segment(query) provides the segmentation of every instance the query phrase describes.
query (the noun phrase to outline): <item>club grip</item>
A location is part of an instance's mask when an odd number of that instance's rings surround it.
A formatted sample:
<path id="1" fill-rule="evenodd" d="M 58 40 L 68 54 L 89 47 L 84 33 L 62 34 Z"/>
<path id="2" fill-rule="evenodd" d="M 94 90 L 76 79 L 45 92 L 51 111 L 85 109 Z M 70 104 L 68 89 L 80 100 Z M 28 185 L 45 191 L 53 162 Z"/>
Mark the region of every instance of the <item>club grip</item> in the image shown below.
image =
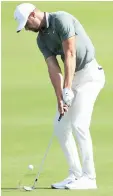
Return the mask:
<path id="1" fill-rule="evenodd" d="M 63 116 L 61 113 L 58 119 L 59 122 L 62 118 Z"/>

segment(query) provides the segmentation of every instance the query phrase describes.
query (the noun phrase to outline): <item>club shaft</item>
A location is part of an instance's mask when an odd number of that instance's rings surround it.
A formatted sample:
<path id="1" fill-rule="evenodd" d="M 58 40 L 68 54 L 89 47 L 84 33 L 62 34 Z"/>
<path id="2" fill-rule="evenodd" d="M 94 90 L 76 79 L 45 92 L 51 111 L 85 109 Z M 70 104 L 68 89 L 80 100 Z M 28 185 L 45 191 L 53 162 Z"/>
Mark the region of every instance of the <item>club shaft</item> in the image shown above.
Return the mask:
<path id="1" fill-rule="evenodd" d="M 47 156 L 49 150 L 52 144 L 52 143 L 54 136 L 54 131 L 50 140 L 47 148 L 43 158 L 41 162 L 39 167 L 39 171 L 38 172 L 34 182 L 33 187 L 34 189 L 36 182 L 37 182 L 40 175 L 42 171 L 45 160 Z M 58 119 L 59 122 L 62 118 L 63 116 L 61 113 Z"/>
<path id="2" fill-rule="evenodd" d="M 39 170 L 35 179 L 33 186 L 34 187 L 42 171 L 44 163 L 50 148 L 51 147 L 54 136 L 54 133 L 53 133 L 48 145 L 48 146 L 45 153 L 43 158 L 40 164 L 39 169 Z"/>

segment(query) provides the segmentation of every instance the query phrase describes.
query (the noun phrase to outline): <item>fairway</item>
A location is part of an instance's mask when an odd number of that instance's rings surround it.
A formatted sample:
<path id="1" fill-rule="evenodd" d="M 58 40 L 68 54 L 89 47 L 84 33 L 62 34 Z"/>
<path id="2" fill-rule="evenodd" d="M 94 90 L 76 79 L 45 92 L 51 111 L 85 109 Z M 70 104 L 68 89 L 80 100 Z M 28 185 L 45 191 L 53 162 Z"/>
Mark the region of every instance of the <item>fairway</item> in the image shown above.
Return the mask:
<path id="1" fill-rule="evenodd" d="M 32 2 L 43 11 L 52 12 L 62 10 L 69 12 L 79 19 L 85 28 L 91 39 L 96 49 L 96 57 L 98 61 L 104 68 L 106 77 L 106 83 L 104 88 L 98 98 L 96 103 L 92 119 L 91 132 L 93 140 L 95 163 L 97 175 L 97 180 L 98 190 L 92 191 L 78 191 L 56 190 L 50 190 L 50 184 L 62 180 L 68 175 L 68 167 L 62 151 L 56 138 L 55 137 L 44 165 L 44 169 L 40 177 L 36 190 L 28 193 L 22 190 L 17 189 L 19 180 L 25 175 L 22 181 L 22 184 L 27 185 L 32 184 L 37 173 L 38 169 L 52 134 L 53 130 L 53 121 L 56 110 L 56 99 L 54 95 L 54 91 L 50 81 L 44 59 L 36 44 L 36 34 L 34 33 L 23 31 L 17 35 L 16 30 L 17 24 L 13 18 L 14 8 L 21 2 L 1 2 L 1 15 L 2 19 L 1 30 L 2 50 L 1 48 L 2 64 L 1 68 L 2 74 L 1 86 L 2 90 L 2 108 L 1 112 L 2 116 L 1 141 L 2 155 L 1 159 L 2 169 L 2 196 L 23 196 L 27 195 L 34 196 L 38 195 L 41 196 L 93 196 L 113 196 L 113 100 L 112 102 L 113 96 L 113 2 Z M 32 171 L 28 170 L 28 165 L 30 164 L 34 165 L 34 170 Z"/>

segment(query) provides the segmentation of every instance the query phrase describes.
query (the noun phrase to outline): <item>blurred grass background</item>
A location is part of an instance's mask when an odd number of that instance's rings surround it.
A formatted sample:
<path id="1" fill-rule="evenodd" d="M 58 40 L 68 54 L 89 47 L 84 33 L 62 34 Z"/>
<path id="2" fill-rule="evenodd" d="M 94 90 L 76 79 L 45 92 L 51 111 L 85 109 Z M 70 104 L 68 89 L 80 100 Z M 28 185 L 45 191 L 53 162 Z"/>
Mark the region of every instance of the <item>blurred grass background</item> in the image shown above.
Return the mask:
<path id="1" fill-rule="evenodd" d="M 29 171 L 25 177 L 23 183 L 32 182 L 37 172 L 38 167 L 47 146 L 53 130 L 53 122 L 56 106 L 56 99 L 48 75 L 46 66 L 43 57 L 36 44 L 36 34 L 31 32 L 27 33 L 24 30 L 18 34 L 16 32 L 17 23 L 13 20 L 13 14 L 16 6 L 22 2 L 6 2 L 1 2 L 1 18 L 2 16 L 1 31 L 2 47 L 1 51 L 2 59 L 2 65 L 1 69 L 2 73 L 2 79 L 1 83 L 2 93 L 2 131 L 1 135 L 2 149 L 2 195 L 16 196 L 25 195 L 26 193 L 15 189 L 17 186 L 19 180 L 26 172 L 29 164 L 33 164 L 35 168 L 33 172 Z M 106 84 L 95 105 L 92 121 L 91 130 L 93 139 L 95 160 L 97 175 L 97 181 L 99 189 L 95 191 L 67 191 L 40 189 L 30 193 L 32 195 L 41 194 L 41 196 L 54 195 L 70 195 L 72 196 L 76 194 L 82 196 L 96 195 L 97 196 L 113 196 L 113 113 L 113 106 L 112 102 L 113 90 L 113 27 L 113 2 L 70 2 L 32 2 L 43 11 L 52 12 L 60 10 L 64 10 L 76 16 L 80 21 L 89 35 L 96 49 L 96 57 L 98 61 L 104 68 L 106 77 Z M 44 171 L 41 176 L 39 182 L 39 187 L 49 187 L 51 183 L 61 180 L 67 176 L 67 165 L 62 152 L 56 139 L 55 138 L 44 167 Z"/>

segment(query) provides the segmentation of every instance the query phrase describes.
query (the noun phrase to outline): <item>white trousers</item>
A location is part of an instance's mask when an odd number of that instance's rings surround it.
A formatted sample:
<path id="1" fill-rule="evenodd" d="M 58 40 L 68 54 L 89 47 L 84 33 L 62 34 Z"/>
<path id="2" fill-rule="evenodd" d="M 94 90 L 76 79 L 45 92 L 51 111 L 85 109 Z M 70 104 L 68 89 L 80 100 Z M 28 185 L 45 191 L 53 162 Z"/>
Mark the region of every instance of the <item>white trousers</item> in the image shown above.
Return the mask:
<path id="1" fill-rule="evenodd" d="M 62 118 L 60 122 L 58 122 L 59 113 L 58 111 L 55 118 L 54 127 L 55 133 L 58 139 L 64 153 L 66 157 L 69 167 L 69 173 L 72 174 L 72 173 L 77 177 L 79 177 L 85 174 L 86 175 L 90 178 L 96 178 L 95 168 L 94 164 L 93 155 L 92 141 L 89 129 L 94 105 L 96 99 L 100 91 L 104 86 L 105 81 L 105 77 L 104 72 L 95 60 L 94 60 L 87 64 L 86 64 L 85 68 L 75 73 L 75 75 L 73 81 L 72 89 L 74 93 L 75 96 L 72 104 L 68 111 Z M 78 151 L 79 149 L 80 155 L 79 157 Z M 76 143 L 77 141 L 77 145 L 76 147 Z"/>

